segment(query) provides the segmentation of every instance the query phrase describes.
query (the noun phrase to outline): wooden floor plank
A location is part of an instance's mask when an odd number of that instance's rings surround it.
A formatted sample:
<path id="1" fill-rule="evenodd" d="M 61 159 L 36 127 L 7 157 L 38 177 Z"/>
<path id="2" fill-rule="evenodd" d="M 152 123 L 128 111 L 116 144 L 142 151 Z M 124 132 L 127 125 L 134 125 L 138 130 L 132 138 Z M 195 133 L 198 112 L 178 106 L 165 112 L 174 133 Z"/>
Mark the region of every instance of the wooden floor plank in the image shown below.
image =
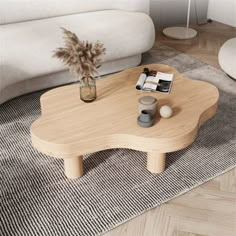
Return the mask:
<path id="1" fill-rule="evenodd" d="M 179 232 L 175 232 L 174 236 L 209 236 L 207 235 L 197 234 L 189 232 L 177 231 Z"/>
<path id="2" fill-rule="evenodd" d="M 231 171 L 226 175 L 224 175 L 220 176 L 220 190 L 226 192 L 236 193 L 236 169 L 232 171 Z"/>
<path id="3" fill-rule="evenodd" d="M 187 217 L 189 218 L 181 218 L 179 219 L 181 223 L 180 224 L 180 230 L 182 231 L 191 232 L 196 234 L 200 234 L 212 236 L 235 236 L 235 226 L 233 225 L 230 227 L 213 223 L 210 221 L 205 221 L 194 219 Z"/>

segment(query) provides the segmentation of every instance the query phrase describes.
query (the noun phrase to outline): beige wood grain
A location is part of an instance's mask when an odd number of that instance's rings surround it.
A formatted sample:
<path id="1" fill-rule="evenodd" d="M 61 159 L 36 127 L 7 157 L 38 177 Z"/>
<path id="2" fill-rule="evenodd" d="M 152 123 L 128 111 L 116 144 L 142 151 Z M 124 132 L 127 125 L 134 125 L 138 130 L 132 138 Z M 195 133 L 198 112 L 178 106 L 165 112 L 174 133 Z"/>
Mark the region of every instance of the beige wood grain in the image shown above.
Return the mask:
<path id="1" fill-rule="evenodd" d="M 208 236 L 206 235 L 198 234 L 187 232 L 182 231 L 179 231 L 175 232 L 176 233 L 172 236 Z"/>
<path id="2" fill-rule="evenodd" d="M 165 170 L 166 154 L 164 153 L 153 152 L 149 152 L 147 158 L 147 168 L 151 173 L 155 173 L 155 174 L 163 172 Z"/>
<path id="3" fill-rule="evenodd" d="M 97 85 L 98 91 L 98 99 L 92 103 L 85 103 L 79 99 L 79 85 L 70 85 L 54 89 L 41 96 L 41 102 L 42 116 L 31 125 L 31 134 L 33 146 L 42 152 L 57 158 L 61 158 L 65 159 L 65 167 L 66 175 L 73 178 L 81 176 L 81 166 L 76 171 L 73 166 L 79 161 L 75 157 L 89 153 L 114 148 L 127 148 L 150 153 L 154 153 L 161 158 L 154 160 L 153 154 L 150 154 L 148 160 L 148 168 L 151 172 L 158 173 L 164 170 L 164 154 L 157 154 L 171 152 L 185 148 L 195 140 L 200 126 L 214 115 L 217 109 L 219 94 L 218 90 L 214 85 L 201 81 L 196 81 L 186 78 L 172 67 L 165 65 L 152 64 L 154 65 L 145 65 L 150 69 L 174 74 L 174 82 L 170 94 L 143 92 L 135 90 L 135 86 L 140 74 L 143 70 L 144 66 L 129 69 L 98 81 Z M 165 104 L 172 106 L 174 113 L 170 119 L 162 119 L 156 116 L 156 122 L 154 126 L 149 128 L 142 128 L 137 125 L 137 106 L 139 98 L 147 94 L 156 97 L 158 100 L 159 107 Z M 71 175 L 69 169 L 73 172 Z M 70 158 L 67 162 L 66 158 Z"/>
<path id="4" fill-rule="evenodd" d="M 200 81 L 195 81 L 185 78 L 173 68 L 165 65 L 150 65 L 149 68 L 155 69 L 161 71 L 175 74 L 175 80 L 173 85 L 171 94 L 153 93 L 147 93 L 138 91 L 134 88 L 139 75 L 143 69 L 143 66 L 131 69 L 125 71 L 99 81 L 98 84 L 98 98 L 95 102 L 88 104 L 82 102 L 79 98 L 79 85 L 70 85 L 54 89 L 44 94 L 41 98 L 42 115 L 31 127 L 31 133 L 33 145 L 40 151 L 55 157 L 68 158 L 92 152 L 113 148 L 128 148 L 147 152 L 152 151 L 164 153 L 179 150 L 191 144 L 195 139 L 200 125 L 215 114 L 217 107 L 219 94 L 216 87 L 208 83 Z M 146 129 L 139 127 L 136 122 L 137 116 L 137 106 L 139 97 L 149 94 L 155 97 L 159 100 L 159 105 L 168 104 L 172 106 L 174 110 L 174 115 L 169 119 L 163 119 L 157 118 L 156 124 L 153 127 Z"/>
<path id="5" fill-rule="evenodd" d="M 69 178 L 73 179 L 79 177 L 81 177 L 83 174 L 83 156 L 78 156 L 76 157 L 68 158 L 64 159 L 64 163 L 65 175 Z"/>

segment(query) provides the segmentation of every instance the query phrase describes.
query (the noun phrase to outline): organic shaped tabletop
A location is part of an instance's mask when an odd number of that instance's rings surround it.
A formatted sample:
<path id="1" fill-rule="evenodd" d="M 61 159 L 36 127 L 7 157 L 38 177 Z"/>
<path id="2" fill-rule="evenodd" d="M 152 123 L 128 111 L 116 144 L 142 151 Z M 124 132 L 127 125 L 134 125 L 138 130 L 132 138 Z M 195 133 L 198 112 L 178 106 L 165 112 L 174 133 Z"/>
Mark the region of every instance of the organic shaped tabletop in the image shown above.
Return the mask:
<path id="1" fill-rule="evenodd" d="M 32 143 L 35 148 L 45 154 L 58 158 L 64 158 L 65 173 L 67 177 L 72 178 L 83 176 L 83 154 L 114 148 L 127 148 L 142 151 L 148 153 L 147 164 L 147 169 L 153 173 L 159 173 L 165 170 L 165 163 L 166 153 L 176 151 L 184 148 L 193 143 L 197 135 L 199 127 L 216 113 L 219 96 L 218 89 L 213 85 L 203 81 L 193 80 L 186 78 L 172 67 L 165 65 L 154 64 L 129 69 L 119 73 L 104 78 L 97 81 L 97 91 L 98 95 L 97 100 L 91 103 L 85 103 L 80 100 L 79 88 L 78 84 L 70 85 L 56 88 L 42 95 L 40 100 L 42 116 L 31 125 L 31 133 Z M 157 98 L 159 108 L 163 105 L 167 104 L 171 106 L 174 112 L 172 117 L 168 119 L 164 119 L 157 115 L 154 126 L 147 128 L 142 128 L 137 125 L 138 110 L 138 99 L 146 95 L 150 95 Z M 136 90 L 135 85 L 144 67 L 166 73 L 174 73 L 174 80 L 170 94 L 166 94 L 158 92 L 145 92 Z"/>

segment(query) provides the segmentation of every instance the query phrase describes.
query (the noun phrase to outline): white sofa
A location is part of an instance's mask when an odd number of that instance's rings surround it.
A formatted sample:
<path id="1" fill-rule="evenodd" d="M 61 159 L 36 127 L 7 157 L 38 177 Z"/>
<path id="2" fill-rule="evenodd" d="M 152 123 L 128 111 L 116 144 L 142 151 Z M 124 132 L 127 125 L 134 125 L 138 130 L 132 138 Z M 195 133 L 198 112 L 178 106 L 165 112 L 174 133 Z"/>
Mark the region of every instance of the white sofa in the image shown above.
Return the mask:
<path id="1" fill-rule="evenodd" d="M 141 54 L 151 48 L 154 42 L 155 34 L 153 23 L 148 15 L 149 11 L 149 0 L 67 0 L 62 1 L 54 0 L 0 0 L 0 104 L 10 99 L 23 94 L 38 90 L 72 82 L 73 78 L 68 72 L 61 62 L 52 57 L 52 52 L 56 47 L 63 46 L 61 26 L 76 33 L 80 39 L 92 41 L 101 40 L 107 49 L 107 52 L 104 58 L 104 63 L 100 70 L 101 75 L 119 71 L 139 64 L 141 60 Z"/>

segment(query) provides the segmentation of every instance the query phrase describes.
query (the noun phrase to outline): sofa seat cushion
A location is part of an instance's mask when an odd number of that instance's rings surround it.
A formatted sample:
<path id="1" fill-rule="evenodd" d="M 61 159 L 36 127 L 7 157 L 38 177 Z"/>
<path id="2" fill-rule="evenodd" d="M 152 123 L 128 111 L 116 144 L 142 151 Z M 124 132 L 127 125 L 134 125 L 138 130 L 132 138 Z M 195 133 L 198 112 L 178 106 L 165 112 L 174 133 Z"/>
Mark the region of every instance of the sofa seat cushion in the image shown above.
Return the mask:
<path id="1" fill-rule="evenodd" d="M 104 43 L 107 50 L 104 59 L 105 62 L 113 61 L 118 59 L 140 54 L 150 49 L 153 45 L 155 36 L 153 24 L 149 16 L 143 13 L 119 11 L 120 10 L 109 10 L 58 17 L 13 24 L 4 25 L 0 26 L 0 90 L 15 82 L 61 71 L 66 69 L 61 62 L 52 57 L 53 50 L 58 47 L 63 46 L 62 31 L 59 27 L 63 27 L 76 33 L 81 40 L 88 40 L 92 42 L 99 40 Z"/>

